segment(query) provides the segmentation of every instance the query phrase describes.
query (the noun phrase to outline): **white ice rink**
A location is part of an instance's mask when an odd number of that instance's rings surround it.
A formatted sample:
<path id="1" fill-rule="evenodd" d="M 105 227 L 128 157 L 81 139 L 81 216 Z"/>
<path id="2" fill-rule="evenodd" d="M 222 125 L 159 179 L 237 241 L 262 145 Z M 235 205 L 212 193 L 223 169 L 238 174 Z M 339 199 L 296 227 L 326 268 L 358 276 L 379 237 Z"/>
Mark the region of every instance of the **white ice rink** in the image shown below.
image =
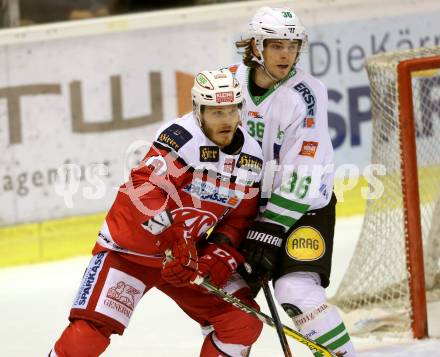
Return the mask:
<path id="1" fill-rule="evenodd" d="M 84 268 L 88 263 L 89 257 L 81 257 L 64 261 L 14 268 L 0 269 L 0 303 L 2 314 L 0 326 L 0 357 L 41 357 L 46 356 L 53 343 L 67 324 L 67 317 L 72 301 L 80 282 Z M 124 335 L 112 337 L 112 342 L 104 356 L 157 357 L 173 356 L 186 357 L 197 357 L 202 340 L 198 326 L 176 307 L 170 299 L 156 290 L 152 290 L 140 302 Z M 354 338 L 354 342 L 360 352 L 359 357 L 428 357 L 440 356 L 440 340 L 435 338 L 424 341 L 402 340 L 378 340 L 371 338 Z M 332 283 L 328 290 L 329 296 L 334 293 L 347 265 L 358 236 L 362 218 L 339 220 L 336 229 L 336 239 Z M 274 357 L 283 356 L 274 330 L 266 326 L 260 338 L 252 349 L 251 357 Z M 430 310 L 430 329 L 437 333 L 440 329 L 440 309 L 438 304 Z M 313 356 L 307 349 L 292 341 L 291 346 L 295 357 Z M 258 300 L 263 311 L 269 311 L 260 293 Z M 284 324 L 290 321 L 283 315 Z"/>

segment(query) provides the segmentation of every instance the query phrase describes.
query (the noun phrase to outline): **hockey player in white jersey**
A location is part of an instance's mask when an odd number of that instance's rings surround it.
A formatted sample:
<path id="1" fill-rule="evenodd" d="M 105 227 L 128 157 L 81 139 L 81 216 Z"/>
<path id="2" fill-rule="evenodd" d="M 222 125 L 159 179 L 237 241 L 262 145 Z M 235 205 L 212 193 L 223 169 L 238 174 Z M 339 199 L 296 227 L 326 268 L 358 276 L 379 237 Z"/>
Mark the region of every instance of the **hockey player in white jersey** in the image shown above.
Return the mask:
<path id="1" fill-rule="evenodd" d="M 252 268 L 252 274 L 247 278 L 257 286 L 260 279 L 273 279 L 276 298 L 304 335 L 322 344 L 342 356 L 349 357 L 355 356 L 355 350 L 338 311 L 326 302 L 325 289 L 329 284 L 334 233 L 336 197 L 333 193 L 333 149 L 328 129 L 327 106 L 327 89 L 320 81 L 296 66 L 301 52 L 307 48 L 306 30 L 297 16 L 291 9 L 262 7 L 256 12 L 249 25 L 249 36 L 235 44 L 243 55 L 243 63 L 231 66 L 230 70 L 242 84 L 246 103 L 243 124 L 247 130 L 262 146 L 266 167 L 259 217 L 250 229 L 242 247 L 246 260 Z M 270 235 L 282 238 L 282 245 L 273 244 L 279 240 L 264 239 Z"/>

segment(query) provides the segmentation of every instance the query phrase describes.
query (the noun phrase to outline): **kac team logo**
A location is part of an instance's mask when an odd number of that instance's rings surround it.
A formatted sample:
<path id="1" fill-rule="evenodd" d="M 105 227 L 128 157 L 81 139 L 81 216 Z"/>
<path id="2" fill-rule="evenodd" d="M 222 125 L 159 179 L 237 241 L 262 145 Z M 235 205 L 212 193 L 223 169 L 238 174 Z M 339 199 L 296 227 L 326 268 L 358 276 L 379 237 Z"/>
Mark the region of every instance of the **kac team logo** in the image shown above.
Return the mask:
<path id="1" fill-rule="evenodd" d="M 182 207 L 184 208 L 179 208 L 171 212 L 172 213 L 174 222 L 184 222 L 192 236 L 200 236 L 207 231 L 213 226 L 217 223 L 217 218 L 213 213 L 195 208 L 189 207 Z"/>

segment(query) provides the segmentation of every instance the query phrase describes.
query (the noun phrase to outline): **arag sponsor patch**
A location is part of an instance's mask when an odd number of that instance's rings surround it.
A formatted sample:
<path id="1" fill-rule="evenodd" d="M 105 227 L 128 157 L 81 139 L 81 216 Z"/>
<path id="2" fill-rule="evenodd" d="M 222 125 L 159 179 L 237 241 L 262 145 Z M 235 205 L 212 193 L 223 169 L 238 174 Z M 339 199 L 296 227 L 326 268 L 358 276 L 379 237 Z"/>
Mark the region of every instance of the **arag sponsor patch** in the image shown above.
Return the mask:
<path id="1" fill-rule="evenodd" d="M 312 261 L 320 259 L 325 253 L 326 249 L 325 242 L 320 232 L 312 227 L 307 226 L 303 226 L 293 231 L 289 236 L 286 243 L 286 251 L 289 256 L 293 259 L 301 261 Z"/>

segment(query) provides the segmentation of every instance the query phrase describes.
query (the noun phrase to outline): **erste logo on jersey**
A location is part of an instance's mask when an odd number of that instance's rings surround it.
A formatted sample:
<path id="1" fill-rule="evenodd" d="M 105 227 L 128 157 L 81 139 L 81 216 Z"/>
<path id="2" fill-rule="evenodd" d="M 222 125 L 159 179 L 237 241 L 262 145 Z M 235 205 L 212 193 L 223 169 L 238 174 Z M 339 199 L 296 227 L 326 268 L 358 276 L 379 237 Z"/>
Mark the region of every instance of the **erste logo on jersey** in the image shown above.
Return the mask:
<path id="1" fill-rule="evenodd" d="M 235 192 L 224 187 L 219 187 L 209 182 L 203 181 L 199 179 L 195 179 L 194 181 L 184 187 L 183 191 L 203 201 L 208 201 L 220 204 L 225 206 L 232 207 L 236 207 L 240 201 L 240 199 L 235 193 Z"/>
<path id="2" fill-rule="evenodd" d="M 207 231 L 213 226 L 217 223 L 217 217 L 213 213 L 199 209 L 191 207 L 183 207 L 174 210 L 171 212 L 173 216 L 174 222 L 184 222 L 190 233 L 194 237 L 199 237 Z"/>
<path id="3" fill-rule="evenodd" d="M 177 152 L 182 146 L 192 139 L 193 135 L 181 126 L 177 124 L 173 124 L 168 127 L 158 136 L 157 141 L 169 147 Z"/>
<path id="4" fill-rule="evenodd" d="M 318 147 L 319 143 L 314 141 L 303 141 L 301 149 L 299 153 L 299 155 L 306 156 L 313 158 L 315 157 L 316 151 Z"/>
<path id="5" fill-rule="evenodd" d="M 260 173 L 262 169 L 263 163 L 261 159 L 246 153 L 241 153 L 238 159 L 238 161 L 236 165 L 237 167 L 245 170 L 249 170 L 258 173 Z"/>
<path id="6" fill-rule="evenodd" d="M 316 101 L 312 91 L 308 88 L 304 82 L 301 82 L 294 86 L 294 89 L 299 93 L 300 93 L 306 105 L 307 111 L 305 119 L 304 117 L 303 126 L 305 128 L 314 128 L 315 126 L 316 105 Z"/>
<path id="7" fill-rule="evenodd" d="M 219 147 L 217 146 L 200 146 L 200 162 L 218 162 L 219 160 Z"/>
<path id="8" fill-rule="evenodd" d="M 229 92 L 217 92 L 216 95 L 216 101 L 218 104 L 232 102 L 230 103 L 234 102 L 234 93 L 231 91 L 227 91 Z"/>

